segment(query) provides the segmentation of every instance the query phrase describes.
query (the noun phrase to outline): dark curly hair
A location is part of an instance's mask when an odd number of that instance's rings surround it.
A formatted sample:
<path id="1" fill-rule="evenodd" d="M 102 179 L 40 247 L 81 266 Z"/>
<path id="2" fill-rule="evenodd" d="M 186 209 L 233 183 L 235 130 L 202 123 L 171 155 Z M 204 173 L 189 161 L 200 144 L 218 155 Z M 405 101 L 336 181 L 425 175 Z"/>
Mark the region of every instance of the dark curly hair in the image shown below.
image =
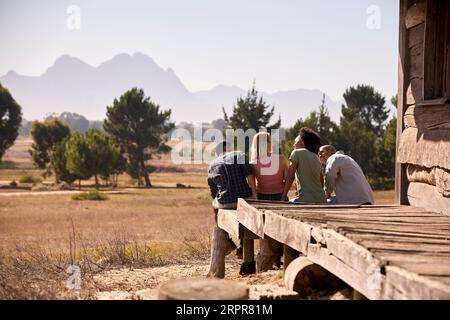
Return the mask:
<path id="1" fill-rule="evenodd" d="M 321 140 L 319 134 L 317 133 L 313 130 L 310 128 L 304 127 L 299 130 L 298 134 L 303 142 L 305 146 L 306 149 L 316 154 L 318 153 L 321 145 Z"/>

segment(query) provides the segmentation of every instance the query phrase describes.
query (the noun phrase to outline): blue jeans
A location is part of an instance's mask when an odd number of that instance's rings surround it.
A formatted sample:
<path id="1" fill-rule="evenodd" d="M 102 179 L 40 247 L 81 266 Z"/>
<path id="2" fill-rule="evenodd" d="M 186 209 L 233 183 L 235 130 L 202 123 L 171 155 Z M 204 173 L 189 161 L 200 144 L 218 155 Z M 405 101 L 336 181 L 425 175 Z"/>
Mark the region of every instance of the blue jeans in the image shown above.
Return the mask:
<path id="1" fill-rule="evenodd" d="M 258 193 L 257 196 L 258 200 L 269 201 L 282 201 L 281 198 L 282 194 L 264 194 Z M 288 200 L 287 196 L 286 199 L 283 201 L 288 201 Z"/>

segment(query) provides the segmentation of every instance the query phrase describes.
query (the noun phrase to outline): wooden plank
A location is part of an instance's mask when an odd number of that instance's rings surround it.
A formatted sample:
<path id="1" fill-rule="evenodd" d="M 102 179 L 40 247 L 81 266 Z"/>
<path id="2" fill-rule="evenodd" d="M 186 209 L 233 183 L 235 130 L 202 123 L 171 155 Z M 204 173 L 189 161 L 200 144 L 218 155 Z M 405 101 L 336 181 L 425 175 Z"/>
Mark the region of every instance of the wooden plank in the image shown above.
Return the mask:
<path id="1" fill-rule="evenodd" d="M 244 226 L 259 237 L 262 238 L 264 237 L 264 220 L 263 213 L 252 206 L 242 199 L 238 199 L 237 217 L 238 221 Z"/>
<path id="2" fill-rule="evenodd" d="M 362 212 L 376 212 L 380 215 L 383 209 L 356 208 L 333 210 L 328 208 L 320 209 L 314 208 L 297 211 L 267 210 L 263 213 L 256 209 L 250 210 L 244 203 L 237 208 L 243 208 L 248 215 L 264 214 L 263 233 L 295 250 L 307 255 L 308 259 L 321 266 L 341 279 L 370 299 L 391 298 L 405 299 L 442 298 L 449 294 L 446 274 L 450 273 L 450 218 L 436 214 L 426 212 L 422 209 L 410 208 L 411 212 L 405 207 L 390 208 L 397 214 L 407 215 L 404 217 L 387 217 L 366 215 Z M 323 214 L 322 210 L 327 210 L 328 214 Z M 411 215 L 420 215 L 410 219 Z M 337 222 L 332 219 L 342 220 Z"/>
<path id="3" fill-rule="evenodd" d="M 445 130 L 450 129 L 450 105 L 446 104 L 445 105 L 429 106 L 410 106 L 406 111 L 404 117 L 405 126 L 423 129 L 429 129 L 434 130 L 439 129 L 443 129 Z"/>
<path id="4" fill-rule="evenodd" d="M 299 216 L 294 214 L 284 215 L 286 217 L 302 221 L 321 221 L 322 223 L 333 222 L 349 222 L 353 221 L 360 222 L 366 222 L 381 223 L 393 225 L 402 225 L 416 224 L 425 225 L 450 226 L 450 217 L 436 215 L 422 216 L 421 217 L 407 216 L 392 217 L 386 216 L 375 216 L 355 214 L 347 215 L 342 215 L 328 214 L 324 215 L 312 214 L 303 214 Z"/>
<path id="5" fill-rule="evenodd" d="M 319 225 L 329 225 L 331 224 L 339 226 L 339 225 L 346 226 L 360 226 L 363 224 L 367 224 L 373 227 L 381 227 L 386 226 L 399 228 L 397 229 L 401 230 L 406 228 L 408 229 L 415 228 L 425 230 L 436 231 L 440 230 L 444 231 L 450 235 L 450 223 L 432 222 L 424 223 L 426 222 L 396 222 L 392 221 L 390 222 L 386 222 L 382 220 L 346 219 L 329 219 L 325 221 L 322 219 L 307 218 L 309 219 L 295 219 L 295 221 L 299 221 L 310 224 Z"/>
<path id="6" fill-rule="evenodd" d="M 426 5 L 425 1 L 421 0 L 423 1 L 416 1 L 413 5 L 408 8 L 405 19 L 405 25 L 407 29 L 410 29 L 422 23 L 424 23 L 426 14 Z"/>
<path id="7" fill-rule="evenodd" d="M 426 233 L 414 231 L 410 231 L 386 230 L 386 228 L 382 229 L 367 228 L 361 227 L 352 227 L 344 226 L 338 227 L 330 225 L 330 227 L 337 231 L 345 236 L 356 234 L 379 235 L 383 235 L 405 237 L 416 237 L 420 239 L 439 239 L 446 240 L 450 239 L 449 235 L 445 233 L 446 234 L 437 234 L 432 232 Z"/>
<path id="8" fill-rule="evenodd" d="M 401 135 L 404 129 L 404 125 L 403 114 L 407 107 L 407 98 L 406 90 L 408 86 L 407 80 L 409 72 L 406 60 L 407 56 L 407 38 L 408 32 L 406 28 L 405 20 L 408 7 L 408 0 L 400 0 L 400 5 L 399 12 L 400 16 L 399 23 L 399 41 L 398 72 L 398 96 L 397 115 L 396 154 L 398 154 L 398 149 Z M 407 193 L 407 189 L 406 166 L 398 161 L 396 156 L 395 169 L 395 203 L 398 205 L 408 204 Z"/>
<path id="9" fill-rule="evenodd" d="M 425 276 L 429 279 L 437 282 L 442 283 L 446 285 L 450 285 L 450 279 L 449 277 L 445 277 L 433 276 L 427 275 L 429 276 Z"/>
<path id="10" fill-rule="evenodd" d="M 329 212 L 345 213 L 357 211 L 357 210 L 364 211 L 368 213 L 375 212 L 383 212 L 385 213 L 391 211 L 402 211 L 406 210 L 397 206 L 386 206 L 382 207 L 370 206 L 363 206 L 345 208 L 335 207 L 331 205 L 327 207 L 312 206 L 306 207 L 301 206 L 295 207 L 255 207 L 255 209 L 262 211 L 270 210 L 272 211 L 289 213 L 290 212 L 308 212 L 312 211 Z"/>
<path id="11" fill-rule="evenodd" d="M 398 300 L 396 299 L 407 299 L 432 300 L 439 299 L 446 300 L 450 299 L 450 286 L 422 276 L 417 275 L 402 268 L 393 266 L 388 266 L 384 269 L 386 270 L 385 283 L 381 297 L 384 299 Z"/>
<path id="12" fill-rule="evenodd" d="M 239 237 L 239 223 L 237 219 L 237 214 L 236 210 L 224 210 L 220 209 L 218 213 L 218 226 L 229 234 L 234 236 Z"/>
<path id="13" fill-rule="evenodd" d="M 405 242 L 391 242 L 381 241 L 373 239 L 368 240 L 362 240 L 358 243 L 369 250 L 374 249 L 385 249 L 396 250 L 404 252 L 415 252 L 417 253 L 422 252 L 439 253 L 443 253 L 450 254 L 450 246 L 447 244 L 421 244 Z"/>
<path id="14" fill-rule="evenodd" d="M 309 245 L 307 258 L 313 262 L 321 266 L 338 277 L 350 286 L 361 293 L 369 299 L 380 299 L 381 291 L 383 284 L 383 275 L 379 271 L 379 267 L 375 266 L 366 270 L 362 273 L 354 269 L 349 265 L 345 263 L 332 254 L 327 248 L 324 248 L 319 245 Z"/>
<path id="15" fill-rule="evenodd" d="M 270 211 L 266 211 L 265 216 L 264 233 L 275 240 L 282 243 L 287 245 L 296 250 L 305 254 L 306 254 L 310 240 L 311 236 L 311 226 L 310 226 L 299 221 L 294 220 L 283 217 Z"/>
<path id="16" fill-rule="evenodd" d="M 313 227 L 311 235 L 317 244 L 310 244 L 308 248 L 308 258 L 314 259 L 313 261 L 317 263 L 340 278 L 365 295 L 374 298 L 379 295 L 381 287 L 381 268 L 383 264 L 377 259 L 367 250 L 349 239 L 334 231 L 326 229 Z M 380 276 L 378 284 L 374 286 L 371 278 L 375 273 Z"/>
<path id="17" fill-rule="evenodd" d="M 348 210 L 317 209 L 315 208 L 306 209 L 286 210 L 282 209 L 278 210 L 274 209 L 270 210 L 261 210 L 265 212 L 270 211 L 286 216 L 290 215 L 294 216 L 298 215 L 299 216 L 303 215 L 314 214 L 318 216 L 333 215 L 339 216 L 352 215 L 365 215 L 369 216 L 386 215 L 392 214 L 393 216 L 400 215 L 410 215 L 415 214 L 421 216 L 440 216 L 435 213 L 426 210 L 422 208 L 407 206 L 409 207 L 397 208 L 389 208 L 383 209 L 369 208 L 359 208 Z"/>
<path id="18" fill-rule="evenodd" d="M 375 239 L 379 241 L 383 241 L 396 243 L 400 243 L 423 244 L 437 244 L 446 245 L 450 246 L 450 239 L 441 239 L 417 237 L 413 237 L 405 235 L 386 235 L 362 234 L 358 234 L 348 233 L 344 236 L 358 244 L 364 240 L 373 240 Z"/>
<path id="19" fill-rule="evenodd" d="M 370 251 L 358 244 L 333 230 L 323 229 L 322 232 L 323 236 L 325 239 L 327 248 L 332 254 L 345 263 L 352 266 L 352 268 L 361 272 L 366 272 L 367 269 L 375 267 L 379 269 L 383 265 L 380 260 L 374 257 L 370 252 Z"/>
<path id="20" fill-rule="evenodd" d="M 450 170 L 450 153 L 444 150 L 450 150 L 450 145 L 449 130 L 421 130 L 411 127 L 405 130 L 401 135 L 400 144 L 398 151 L 397 160 L 401 163 L 407 163 L 430 168 L 435 167 L 441 167 Z"/>
<path id="21" fill-rule="evenodd" d="M 359 223 L 353 222 L 349 223 L 343 222 L 336 223 L 331 222 L 327 223 L 327 227 L 339 232 L 340 233 L 348 231 L 352 231 L 359 230 L 362 232 L 372 232 L 374 233 L 378 231 L 397 232 L 405 234 L 424 236 L 428 236 L 435 237 L 440 236 L 445 239 L 450 238 L 449 232 L 445 230 L 430 229 L 417 227 L 397 226 L 393 226 L 381 224 L 367 223 Z"/>
<path id="22" fill-rule="evenodd" d="M 414 261 L 404 262 L 406 261 L 396 261 L 394 265 L 403 268 L 411 272 L 424 276 L 431 276 L 450 277 L 450 264 L 434 263 L 433 264 Z"/>
<path id="23" fill-rule="evenodd" d="M 412 206 L 423 207 L 430 210 L 447 215 L 450 215 L 450 197 L 445 197 L 440 193 L 438 188 L 422 183 L 411 182 L 408 188 L 408 198 Z"/>

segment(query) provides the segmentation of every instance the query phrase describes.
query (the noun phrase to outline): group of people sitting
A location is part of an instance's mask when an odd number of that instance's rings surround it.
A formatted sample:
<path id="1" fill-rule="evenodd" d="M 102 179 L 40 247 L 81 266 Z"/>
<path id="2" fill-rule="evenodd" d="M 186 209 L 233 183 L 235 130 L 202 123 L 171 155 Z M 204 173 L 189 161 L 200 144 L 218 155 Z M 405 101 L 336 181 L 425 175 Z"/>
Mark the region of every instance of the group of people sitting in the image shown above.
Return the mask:
<path id="1" fill-rule="evenodd" d="M 249 160 L 243 152 L 231 151 L 231 146 L 224 142 L 218 145 L 216 151 L 217 157 L 210 165 L 208 171 L 208 182 L 213 200 L 212 205 L 217 221 L 217 214 L 219 209 L 236 209 L 238 198 L 271 201 L 289 201 L 288 192 L 296 180 L 296 197 L 290 201 L 301 204 L 340 204 L 369 205 L 374 204 L 373 192 L 360 167 L 354 159 L 337 150 L 331 145 L 321 146 L 320 136 L 310 128 L 301 128 L 295 140 L 289 161 L 281 154 L 272 152 L 272 140 L 270 134 L 265 132 L 257 133 L 253 139 Z M 240 274 L 254 273 L 255 266 L 242 266 Z M 220 274 L 215 274 L 215 270 L 210 270 L 209 276 L 224 277 Z M 213 235 L 221 232 L 216 223 Z M 242 251 L 242 242 L 238 250 L 238 256 Z M 230 247 L 234 246 L 230 238 Z"/>

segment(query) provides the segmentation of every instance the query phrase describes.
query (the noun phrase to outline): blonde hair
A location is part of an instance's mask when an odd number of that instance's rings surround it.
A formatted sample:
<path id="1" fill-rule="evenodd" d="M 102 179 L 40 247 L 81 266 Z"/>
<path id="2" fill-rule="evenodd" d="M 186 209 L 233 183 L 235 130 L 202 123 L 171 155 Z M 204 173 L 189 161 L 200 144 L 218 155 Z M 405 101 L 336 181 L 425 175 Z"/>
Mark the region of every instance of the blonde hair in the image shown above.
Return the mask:
<path id="1" fill-rule="evenodd" d="M 265 132 L 261 132 L 256 134 L 253 138 L 251 147 L 250 158 L 252 163 L 256 163 L 257 161 L 260 157 L 260 147 L 263 146 L 261 147 L 267 146 L 271 142 L 271 138 L 269 133 Z M 260 142 L 265 141 L 267 141 L 265 145 Z M 264 153 L 262 154 L 267 154 L 267 150 L 266 150 L 262 152 Z M 261 138 L 264 139 L 265 137 L 265 140 L 261 140 Z"/>

